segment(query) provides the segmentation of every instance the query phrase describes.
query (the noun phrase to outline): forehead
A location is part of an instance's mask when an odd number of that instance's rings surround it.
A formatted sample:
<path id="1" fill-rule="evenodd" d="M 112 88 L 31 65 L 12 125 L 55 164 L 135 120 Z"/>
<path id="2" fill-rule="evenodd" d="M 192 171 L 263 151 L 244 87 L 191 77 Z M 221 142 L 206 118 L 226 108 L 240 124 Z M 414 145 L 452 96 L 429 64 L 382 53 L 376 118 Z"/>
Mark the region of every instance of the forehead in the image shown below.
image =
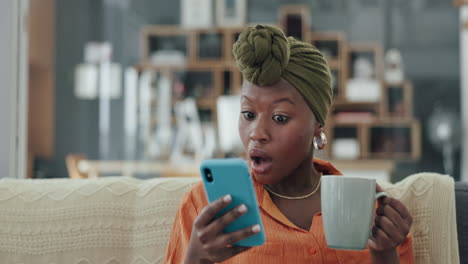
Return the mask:
<path id="1" fill-rule="evenodd" d="M 268 86 L 259 86 L 246 81 L 244 81 L 241 91 L 242 98 L 246 97 L 251 100 L 263 102 L 267 103 L 272 102 L 278 99 L 288 98 L 296 104 L 302 104 L 306 105 L 305 101 L 297 90 L 293 86 L 283 79 L 279 79 L 281 80 L 276 83 Z"/>

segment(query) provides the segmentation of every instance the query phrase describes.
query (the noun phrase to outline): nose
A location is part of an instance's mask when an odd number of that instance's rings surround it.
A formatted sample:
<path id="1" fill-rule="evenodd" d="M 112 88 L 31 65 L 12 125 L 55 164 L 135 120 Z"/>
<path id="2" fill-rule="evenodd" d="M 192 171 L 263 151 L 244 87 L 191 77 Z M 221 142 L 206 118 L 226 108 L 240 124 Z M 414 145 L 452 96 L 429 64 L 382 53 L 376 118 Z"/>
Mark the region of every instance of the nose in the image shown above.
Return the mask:
<path id="1" fill-rule="evenodd" d="M 253 126 L 250 135 L 250 139 L 255 142 L 267 143 L 271 138 L 269 131 L 268 125 L 268 121 L 267 119 L 262 117 L 258 117 L 255 123 L 254 121 L 252 125 Z"/>

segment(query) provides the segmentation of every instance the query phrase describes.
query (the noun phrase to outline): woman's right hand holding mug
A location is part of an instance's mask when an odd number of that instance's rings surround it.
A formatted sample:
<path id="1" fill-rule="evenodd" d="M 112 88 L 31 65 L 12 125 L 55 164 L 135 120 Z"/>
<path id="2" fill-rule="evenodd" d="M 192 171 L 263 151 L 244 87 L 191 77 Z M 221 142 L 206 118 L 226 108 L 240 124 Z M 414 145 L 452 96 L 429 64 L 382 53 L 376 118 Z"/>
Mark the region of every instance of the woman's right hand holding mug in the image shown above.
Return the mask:
<path id="1" fill-rule="evenodd" d="M 226 260 L 251 248 L 251 247 L 238 246 L 232 245 L 244 239 L 260 232 L 260 226 L 256 225 L 229 233 L 224 233 L 223 229 L 235 220 L 247 212 L 247 207 L 243 204 L 238 206 L 227 212 L 219 218 L 215 219 L 216 214 L 232 202 L 232 198 L 229 194 L 211 203 L 204 208 L 194 221 L 185 261 L 186 264 L 193 263 L 208 263 L 221 262 Z"/>

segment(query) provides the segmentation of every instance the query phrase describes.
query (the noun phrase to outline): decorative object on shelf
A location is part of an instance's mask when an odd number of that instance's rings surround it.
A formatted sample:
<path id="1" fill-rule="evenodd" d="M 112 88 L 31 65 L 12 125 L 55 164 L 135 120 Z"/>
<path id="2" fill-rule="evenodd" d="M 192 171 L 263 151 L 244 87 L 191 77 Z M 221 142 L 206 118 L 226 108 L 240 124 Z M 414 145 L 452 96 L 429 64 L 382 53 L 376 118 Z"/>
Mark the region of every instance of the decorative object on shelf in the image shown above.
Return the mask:
<path id="1" fill-rule="evenodd" d="M 218 25 L 224 27 L 235 27 L 242 26 L 246 24 L 247 16 L 247 0 L 216 0 L 216 16 Z"/>
<path id="2" fill-rule="evenodd" d="M 171 122 L 172 118 L 172 83 L 170 79 L 166 77 L 164 73 L 159 75 L 159 77 L 156 83 L 156 101 L 157 103 L 154 115 L 155 114 L 157 122 L 155 132 L 152 138 L 150 147 L 149 152 L 151 158 L 158 158 L 165 157 L 169 155 L 171 145 L 172 137 L 172 126 Z"/>
<path id="3" fill-rule="evenodd" d="M 460 117 L 454 112 L 443 108 L 437 105 L 428 120 L 428 128 L 427 130 L 430 141 L 432 145 L 442 152 L 444 169 L 446 174 L 454 176 L 454 152 L 460 147 L 461 141 L 461 136 Z"/>
<path id="4" fill-rule="evenodd" d="M 397 84 L 401 84 L 404 80 L 404 66 L 401 53 L 398 49 L 390 49 L 386 52 L 385 57 L 385 71 L 384 75 L 385 77 L 385 81 L 389 84 L 393 85 Z"/>
<path id="5" fill-rule="evenodd" d="M 150 138 L 152 133 L 151 120 L 151 106 L 152 88 L 152 84 L 155 79 L 155 73 L 151 71 L 143 71 L 140 76 L 138 85 L 139 95 L 139 122 L 140 130 L 139 141 L 145 145 L 149 144 Z"/>
<path id="6" fill-rule="evenodd" d="M 121 88 L 122 70 L 121 65 L 117 63 L 108 62 L 104 62 L 99 64 L 99 95 L 101 98 L 112 99 L 119 99 L 121 96 Z"/>
<path id="7" fill-rule="evenodd" d="M 359 147 L 355 159 L 359 159 L 363 158 L 360 152 L 365 149 L 360 145 L 363 134 L 359 132 L 362 132 L 361 125 L 354 123 L 348 124 L 335 124 L 329 129 L 328 133 L 330 137 L 330 158 L 337 160 L 337 159 L 341 160 L 350 159 L 354 152 L 356 151 L 352 144 L 345 140 L 354 140 L 359 143 Z M 336 146 L 336 142 L 338 139 L 338 146 Z M 344 144 L 340 145 L 340 139 L 342 143 Z"/>
<path id="8" fill-rule="evenodd" d="M 177 102 L 174 107 L 177 125 L 176 130 L 176 135 L 173 148 L 170 157 L 171 162 L 185 163 L 193 163 L 203 159 L 203 135 L 198 111 L 195 99 L 191 98 L 188 98 L 184 100 Z M 188 153 L 193 155 L 186 154 Z"/>
<path id="9" fill-rule="evenodd" d="M 353 62 L 353 77 L 347 81 L 346 90 L 346 97 L 349 101 L 354 102 L 376 102 L 380 100 L 381 94 L 381 86 L 379 82 L 375 79 L 375 75 L 374 68 L 372 62 L 368 58 L 364 57 L 357 57 Z"/>
<path id="10" fill-rule="evenodd" d="M 359 159 L 360 153 L 359 141 L 357 139 L 353 138 L 336 138 L 333 142 L 333 146 L 332 153 L 333 151 L 333 156 L 335 159 L 348 160 L 352 160 Z"/>
<path id="11" fill-rule="evenodd" d="M 125 91 L 124 100 L 124 116 L 125 154 L 125 159 L 129 160 L 133 160 L 135 159 L 137 139 L 138 121 L 138 72 L 132 67 L 130 67 L 125 70 L 124 77 L 124 87 Z"/>
<path id="12" fill-rule="evenodd" d="M 153 65 L 183 65 L 185 64 L 187 59 L 186 59 L 185 55 L 181 51 L 174 49 L 168 47 L 167 49 L 159 50 L 156 51 L 151 54 L 151 58 L 150 60 Z"/>
<path id="13" fill-rule="evenodd" d="M 74 76 L 75 80 L 74 95 L 79 99 L 90 100 L 100 98 L 117 99 L 121 97 L 121 84 L 122 72 L 121 65 L 112 61 L 112 45 L 108 42 L 90 42 L 85 45 L 84 52 L 84 63 L 79 64 L 76 66 Z"/>
<path id="14" fill-rule="evenodd" d="M 243 148 L 241 140 L 239 135 L 237 126 L 240 114 L 240 96 L 220 96 L 217 100 L 217 108 L 218 128 L 219 142 L 220 150 L 228 156 L 235 156 L 241 153 Z"/>
<path id="15" fill-rule="evenodd" d="M 184 64 L 186 60 L 190 60 L 192 41 L 192 37 L 187 33 L 191 30 L 175 26 L 167 26 L 150 25 L 144 26 L 141 32 L 142 40 L 142 59 L 149 62 L 153 61 L 153 65 L 165 65 L 164 62 L 167 61 L 172 65 Z"/>
<path id="16" fill-rule="evenodd" d="M 208 28 L 212 27 L 213 23 L 212 14 L 213 14 L 212 9 L 212 0 L 181 0 L 181 26 L 184 28 L 195 28 L 199 29 L 204 28 Z"/>
<path id="17" fill-rule="evenodd" d="M 216 132 L 215 127 L 213 122 L 203 122 L 202 124 L 203 142 L 202 157 L 204 158 L 211 158 L 215 156 L 216 146 Z"/>
<path id="18" fill-rule="evenodd" d="M 88 63 L 78 64 L 75 69 L 74 78 L 75 83 L 74 86 L 74 94 L 76 98 L 86 100 L 92 100 L 98 98 L 98 69 L 97 65 Z"/>

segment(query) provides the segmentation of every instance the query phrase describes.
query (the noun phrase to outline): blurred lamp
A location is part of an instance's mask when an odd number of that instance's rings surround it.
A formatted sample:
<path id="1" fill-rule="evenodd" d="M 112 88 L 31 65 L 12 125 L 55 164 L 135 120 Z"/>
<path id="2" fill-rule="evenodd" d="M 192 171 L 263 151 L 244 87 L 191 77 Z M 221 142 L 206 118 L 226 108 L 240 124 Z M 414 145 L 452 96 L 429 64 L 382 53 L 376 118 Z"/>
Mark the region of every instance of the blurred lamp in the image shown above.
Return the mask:
<path id="1" fill-rule="evenodd" d="M 428 119 L 428 134 L 431 144 L 437 149 L 442 152 L 444 169 L 446 174 L 453 176 L 454 170 L 454 151 L 460 147 L 461 139 L 461 135 L 460 118 L 456 113 L 440 107 L 436 107 L 435 109 Z"/>

